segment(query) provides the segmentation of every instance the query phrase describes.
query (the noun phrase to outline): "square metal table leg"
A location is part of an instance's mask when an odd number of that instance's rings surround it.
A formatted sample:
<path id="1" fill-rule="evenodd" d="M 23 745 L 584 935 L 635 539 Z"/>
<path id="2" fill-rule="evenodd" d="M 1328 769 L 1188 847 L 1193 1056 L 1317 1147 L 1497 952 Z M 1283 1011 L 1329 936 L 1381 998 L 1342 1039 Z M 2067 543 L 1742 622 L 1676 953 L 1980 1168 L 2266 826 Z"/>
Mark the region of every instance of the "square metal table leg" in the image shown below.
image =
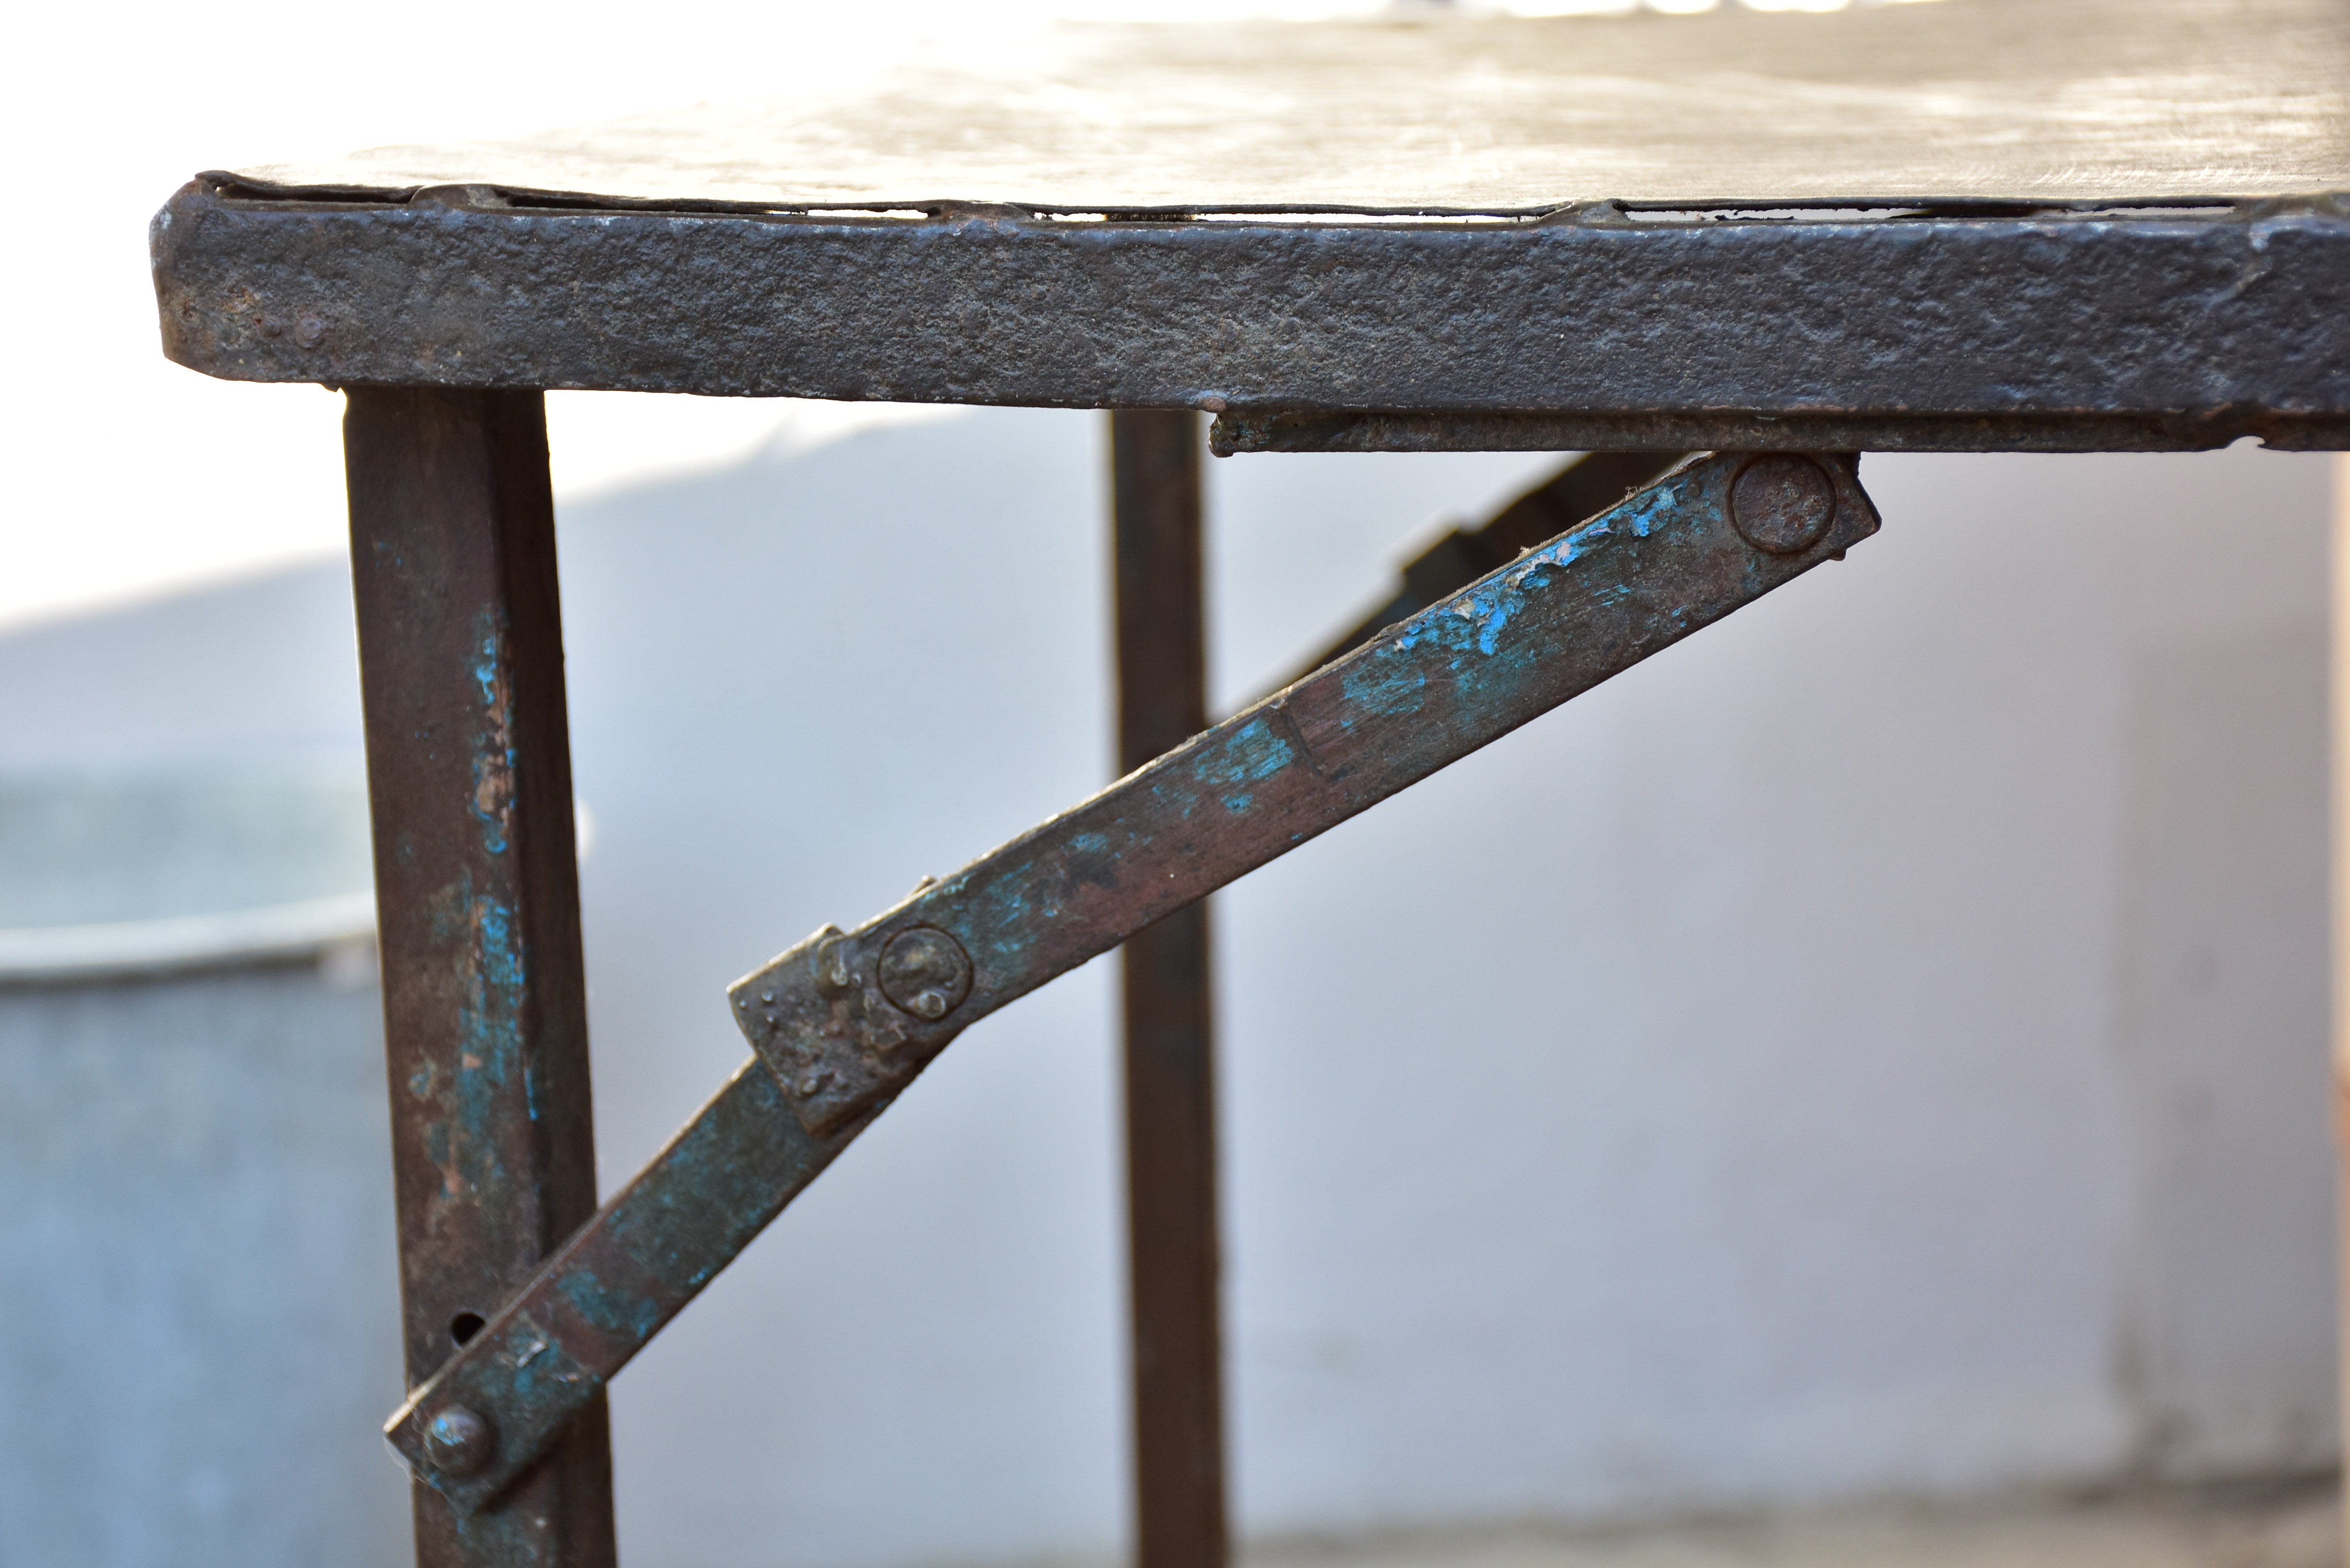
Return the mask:
<path id="1" fill-rule="evenodd" d="M 408 1384 L 421 1384 L 597 1206 L 566 698 L 543 398 L 536 392 L 381 389 L 349 393 L 345 438 L 379 913 Z M 493 1508 L 465 1519 L 421 1481 L 412 1494 L 420 1568 L 606 1568 L 614 1562 L 607 1409 L 599 1393 L 556 1449 Z M 454 1430 L 435 1435 L 452 1458 L 482 1435 Z"/>
<path id="2" fill-rule="evenodd" d="M 2332 656 L 2331 680 L 2332 981 L 2333 1107 L 2340 1175 L 2337 1189 L 2337 1393 L 2342 1431 L 2350 1434 L 2350 451 L 2334 456 L 2331 608 Z M 2345 1529 L 2345 1563 L 2350 1563 L 2350 1528 Z M 2350 1506 L 2350 1488 L 2345 1488 L 2345 1506 Z"/>
<path id="3" fill-rule="evenodd" d="M 1207 901 L 1180 909 L 1128 938 L 1122 950 L 1137 1507 L 1136 1534 L 1139 1568 L 1223 1568 L 1228 1554 L 1224 1487 L 1210 950 Z M 1200 457 L 1203 433 L 1193 412 L 1144 410 L 1112 413 L 1119 770 L 1130 773 L 1207 728 Z"/>

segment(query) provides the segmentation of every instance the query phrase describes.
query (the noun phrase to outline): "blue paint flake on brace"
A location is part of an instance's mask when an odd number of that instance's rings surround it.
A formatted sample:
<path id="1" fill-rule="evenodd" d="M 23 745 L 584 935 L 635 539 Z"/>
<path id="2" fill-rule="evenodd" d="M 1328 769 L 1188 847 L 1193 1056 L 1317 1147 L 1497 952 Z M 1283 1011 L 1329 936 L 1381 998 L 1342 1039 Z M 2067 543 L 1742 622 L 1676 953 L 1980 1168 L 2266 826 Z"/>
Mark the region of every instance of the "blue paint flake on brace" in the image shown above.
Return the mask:
<path id="1" fill-rule="evenodd" d="M 1343 687 L 1349 707 L 1380 717 L 1418 712 L 1424 702 L 1428 676 L 1423 660 L 1397 657 L 1423 649 L 1438 649 L 1465 656 L 1471 651 L 1489 659 L 1503 652 L 1503 637 L 1509 625 L 1535 595 L 1553 586 L 1555 575 L 1576 565 L 1625 531 L 1642 540 L 1677 520 L 1686 487 L 1677 483 L 1659 486 L 1517 562 L 1469 592 L 1407 620 L 1343 675 Z M 1632 591 L 1623 583 L 1600 583 L 1586 589 L 1601 603 L 1612 605 Z M 1456 674 L 1463 669 L 1458 658 L 1449 667 Z M 1352 715 L 1341 722 L 1351 729 Z"/>
<path id="2" fill-rule="evenodd" d="M 1276 733 L 1263 720 L 1257 718 L 1229 736 L 1211 753 L 1201 755 L 1192 766 L 1193 776 L 1205 784 L 1237 785 L 1262 782 L 1283 771 L 1295 759 L 1290 742 Z"/>
<path id="3" fill-rule="evenodd" d="M 608 1290 L 595 1274 L 583 1270 L 567 1276 L 560 1284 L 563 1294 L 588 1322 L 605 1334 L 648 1339 L 660 1322 L 660 1304 L 645 1297 L 625 1291 Z"/>
<path id="4" fill-rule="evenodd" d="M 1025 967 L 1027 952 L 1048 921 L 1060 913 L 1042 878 L 1031 873 L 987 880 L 974 889 L 961 877 L 951 881 L 947 889 L 953 901 L 962 903 L 968 898 L 964 920 L 970 928 L 994 932 L 992 942 L 972 951 L 974 965 L 983 973 L 996 968 L 1014 973 Z"/>
<path id="5" fill-rule="evenodd" d="M 1172 804 L 1185 821 L 1207 791 L 1222 787 L 1234 791 L 1222 798 L 1227 811 L 1237 813 L 1247 811 L 1254 796 L 1241 787 L 1260 783 L 1284 770 L 1295 758 L 1292 745 L 1263 719 L 1258 719 L 1185 756 L 1182 766 L 1155 780 L 1151 786 L 1154 798 Z"/>

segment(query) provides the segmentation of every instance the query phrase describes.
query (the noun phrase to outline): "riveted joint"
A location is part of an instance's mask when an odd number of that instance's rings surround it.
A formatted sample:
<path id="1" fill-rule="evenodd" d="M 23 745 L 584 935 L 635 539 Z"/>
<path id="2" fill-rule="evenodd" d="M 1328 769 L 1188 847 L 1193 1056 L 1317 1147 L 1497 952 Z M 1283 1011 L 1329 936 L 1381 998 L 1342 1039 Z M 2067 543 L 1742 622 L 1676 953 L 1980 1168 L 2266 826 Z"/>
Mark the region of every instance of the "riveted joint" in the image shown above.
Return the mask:
<path id="1" fill-rule="evenodd" d="M 485 1467 L 496 1452 L 495 1429 L 486 1417 L 464 1405 L 450 1404 L 434 1414 L 424 1427 L 423 1444 L 427 1462 L 442 1474 L 457 1477 L 473 1475 Z"/>
<path id="2" fill-rule="evenodd" d="M 852 951 L 846 935 L 836 926 L 826 924 L 809 940 L 814 946 L 811 961 L 812 978 L 818 990 L 828 995 L 837 995 L 850 991 L 856 982 Z"/>
<path id="3" fill-rule="evenodd" d="M 959 1017 L 975 989 L 975 968 L 962 940 L 939 926 L 907 919 L 907 912 L 858 932 L 844 932 L 828 924 L 761 971 L 733 987 L 736 1019 L 778 1081 L 806 1127 L 820 1135 L 896 1093 L 969 1021 Z"/>
<path id="4" fill-rule="evenodd" d="M 967 953 L 951 935 L 932 927 L 916 927 L 900 931 L 883 948 L 879 965 L 879 987 L 893 1004 L 927 1022 L 937 1022 L 960 1006 L 970 992 L 973 971 Z"/>
<path id="5" fill-rule="evenodd" d="M 1751 458 L 1737 471 L 1730 488 L 1730 515 L 1734 529 L 1753 547 L 1769 555 L 1797 555 L 1814 546 L 1827 534 L 1835 519 L 1837 506 L 1835 481 L 1816 459 L 1801 453 L 1766 453 Z"/>

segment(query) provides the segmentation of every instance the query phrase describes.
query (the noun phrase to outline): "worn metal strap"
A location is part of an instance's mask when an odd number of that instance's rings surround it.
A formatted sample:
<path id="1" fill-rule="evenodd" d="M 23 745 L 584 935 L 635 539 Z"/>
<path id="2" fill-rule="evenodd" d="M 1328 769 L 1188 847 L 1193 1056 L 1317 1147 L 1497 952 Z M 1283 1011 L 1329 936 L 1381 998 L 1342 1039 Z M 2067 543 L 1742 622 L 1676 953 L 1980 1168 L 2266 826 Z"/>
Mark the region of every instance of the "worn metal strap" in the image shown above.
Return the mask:
<path id="1" fill-rule="evenodd" d="M 732 988 L 735 1014 L 759 1055 L 395 1417 L 387 1434 L 420 1473 L 463 1511 L 480 1507 L 521 1472 L 611 1376 L 965 1027 L 1141 929 L 1820 564 L 1877 529 L 1850 457 L 1708 454 L 1182 746 L 850 932 L 827 928 Z"/>

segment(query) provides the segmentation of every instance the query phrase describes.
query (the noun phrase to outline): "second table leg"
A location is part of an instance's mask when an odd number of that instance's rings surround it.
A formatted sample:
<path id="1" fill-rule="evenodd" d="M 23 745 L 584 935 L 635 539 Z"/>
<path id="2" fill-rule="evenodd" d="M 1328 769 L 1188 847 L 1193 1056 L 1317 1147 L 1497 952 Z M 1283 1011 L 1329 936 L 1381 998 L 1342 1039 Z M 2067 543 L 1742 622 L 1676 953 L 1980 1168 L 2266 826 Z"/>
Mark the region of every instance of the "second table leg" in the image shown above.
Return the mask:
<path id="1" fill-rule="evenodd" d="M 1209 907 L 1203 900 L 1130 937 L 1122 950 L 1137 1511 L 1138 1568 L 1223 1568 L 1228 1553 L 1224 1488 Z M 1131 771 L 1207 728 L 1199 417 L 1187 410 L 1137 410 L 1111 414 L 1119 770 Z"/>

